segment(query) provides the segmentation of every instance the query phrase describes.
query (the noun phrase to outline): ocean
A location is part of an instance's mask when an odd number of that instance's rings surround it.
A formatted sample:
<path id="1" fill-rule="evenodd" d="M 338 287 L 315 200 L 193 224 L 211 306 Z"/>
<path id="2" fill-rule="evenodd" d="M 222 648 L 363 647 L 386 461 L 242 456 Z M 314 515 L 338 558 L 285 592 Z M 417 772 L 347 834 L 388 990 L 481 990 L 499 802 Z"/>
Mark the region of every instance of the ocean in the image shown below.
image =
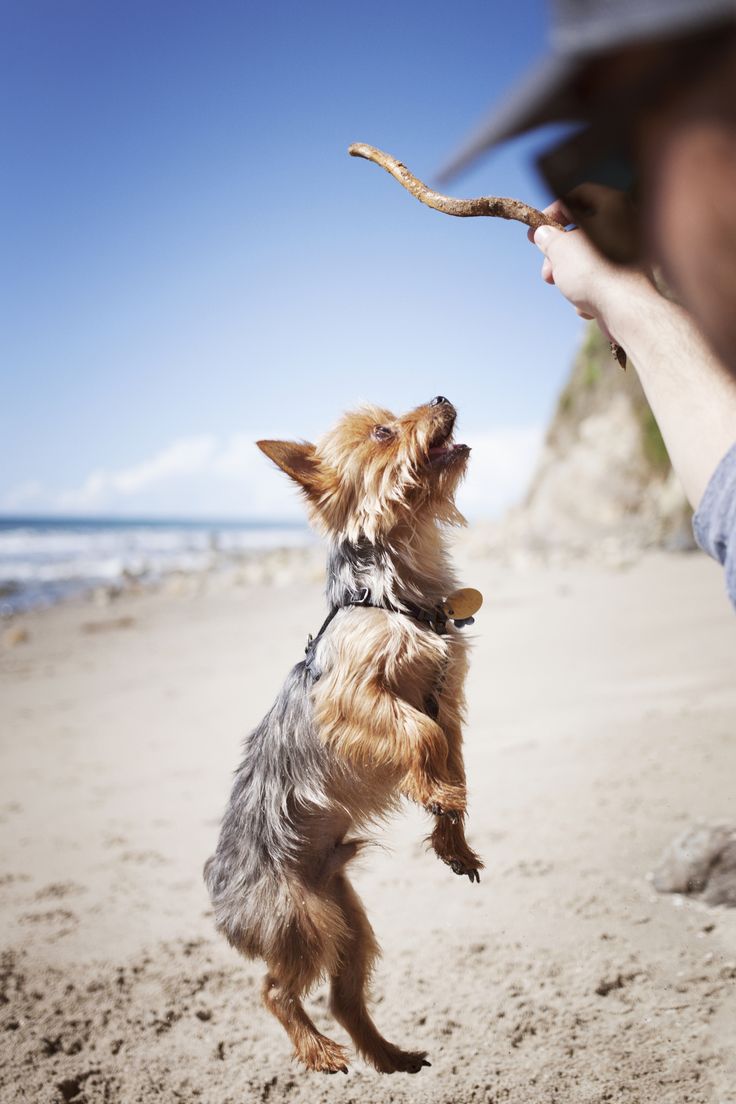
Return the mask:
<path id="1" fill-rule="evenodd" d="M 152 584 L 174 571 L 196 572 L 221 568 L 259 550 L 310 545 L 314 539 L 306 525 L 295 523 L 227 522 L 191 520 L 152 520 L 96 518 L 77 519 L 38 517 L 0 517 L 0 615 L 7 615 L 83 594 L 100 585 L 123 586 L 134 580 Z"/>

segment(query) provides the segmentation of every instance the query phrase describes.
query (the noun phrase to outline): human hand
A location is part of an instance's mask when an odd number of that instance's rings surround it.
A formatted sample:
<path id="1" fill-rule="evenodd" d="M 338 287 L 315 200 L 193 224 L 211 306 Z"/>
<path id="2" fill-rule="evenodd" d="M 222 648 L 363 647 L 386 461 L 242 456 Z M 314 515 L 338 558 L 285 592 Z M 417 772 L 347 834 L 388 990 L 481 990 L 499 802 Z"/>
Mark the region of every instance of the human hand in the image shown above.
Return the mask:
<path id="1" fill-rule="evenodd" d="M 586 319 L 596 319 L 610 338 L 609 317 L 613 307 L 620 297 L 638 292 L 645 277 L 642 272 L 612 265 L 602 257 L 581 230 L 564 231 L 563 227 L 574 221 L 575 208 L 582 204 L 585 208 L 587 222 L 593 218 L 605 220 L 607 232 L 615 233 L 618 225 L 624 233 L 624 221 L 629 218 L 625 208 L 628 201 L 620 192 L 600 185 L 587 184 L 579 187 L 569 196 L 569 206 L 558 200 L 547 208 L 544 213 L 560 224 L 560 230 L 545 225 L 529 232 L 528 236 L 544 255 L 541 274 L 545 282 L 555 285 L 574 307 L 579 316 Z"/>

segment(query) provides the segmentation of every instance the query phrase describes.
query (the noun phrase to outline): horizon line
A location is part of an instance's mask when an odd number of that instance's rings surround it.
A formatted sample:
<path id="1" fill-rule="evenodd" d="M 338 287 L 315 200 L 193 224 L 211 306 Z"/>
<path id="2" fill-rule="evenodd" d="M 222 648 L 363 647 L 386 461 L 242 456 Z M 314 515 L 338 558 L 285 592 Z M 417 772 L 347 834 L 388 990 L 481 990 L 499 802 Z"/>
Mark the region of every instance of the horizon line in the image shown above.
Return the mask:
<path id="1" fill-rule="evenodd" d="M 247 517 L 243 516 L 221 517 L 173 514 L 162 514 L 156 515 L 103 513 L 99 514 L 43 513 L 33 514 L 7 513 L 0 510 L 0 523 L 13 522 L 35 523 L 42 522 L 91 523 L 109 522 L 133 524 L 137 523 L 152 524 L 251 525 L 285 528 L 307 528 L 309 523 L 291 518 Z"/>

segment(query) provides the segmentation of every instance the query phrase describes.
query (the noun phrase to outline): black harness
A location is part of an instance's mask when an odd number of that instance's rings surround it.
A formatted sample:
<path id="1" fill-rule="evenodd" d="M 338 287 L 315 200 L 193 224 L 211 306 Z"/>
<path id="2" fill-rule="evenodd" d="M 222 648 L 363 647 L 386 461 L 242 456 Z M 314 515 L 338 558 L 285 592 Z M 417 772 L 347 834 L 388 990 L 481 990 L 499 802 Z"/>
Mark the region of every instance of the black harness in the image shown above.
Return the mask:
<path id="1" fill-rule="evenodd" d="M 438 605 L 430 609 L 423 608 L 409 602 L 403 607 L 398 607 L 385 601 L 378 603 L 372 601 L 369 588 L 364 587 L 356 594 L 348 596 L 341 604 L 333 607 L 315 636 L 309 635 L 305 649 L 306 659 L 304 664 L 315 682 L 320 678 L 321 673 L 314 664 L 315 651 L 327 628 L 340 610 L 352 606 L 370 607 L 401 614 L 425 624 L 440 636 L 445 633 L 449 618 L 442 607 Z M 446 667 L 446 661 L 432 691 L 425 700 L 425 710 L 432 719 L 436 720 L 439 712 L 438 698 L 444 682 Z M 473 622 L 472 617 L 464 620 L 453 620 L 457 628 Z"/>

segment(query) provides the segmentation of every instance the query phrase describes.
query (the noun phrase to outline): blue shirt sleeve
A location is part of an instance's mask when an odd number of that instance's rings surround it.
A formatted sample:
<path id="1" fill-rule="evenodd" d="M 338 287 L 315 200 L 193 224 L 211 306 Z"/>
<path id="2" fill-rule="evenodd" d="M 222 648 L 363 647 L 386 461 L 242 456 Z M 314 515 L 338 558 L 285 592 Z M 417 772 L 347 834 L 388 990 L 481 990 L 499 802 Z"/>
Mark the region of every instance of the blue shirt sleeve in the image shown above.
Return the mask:
<path id="1" fill-rule="evenodd" d="M 693 520 L 693 527 L 695 538 L 700 547 L 724 567 L 727 590 L 732 603 L 736 608 L 736 443 L 725 455 L 711 477 L 702 500 Z"/>

